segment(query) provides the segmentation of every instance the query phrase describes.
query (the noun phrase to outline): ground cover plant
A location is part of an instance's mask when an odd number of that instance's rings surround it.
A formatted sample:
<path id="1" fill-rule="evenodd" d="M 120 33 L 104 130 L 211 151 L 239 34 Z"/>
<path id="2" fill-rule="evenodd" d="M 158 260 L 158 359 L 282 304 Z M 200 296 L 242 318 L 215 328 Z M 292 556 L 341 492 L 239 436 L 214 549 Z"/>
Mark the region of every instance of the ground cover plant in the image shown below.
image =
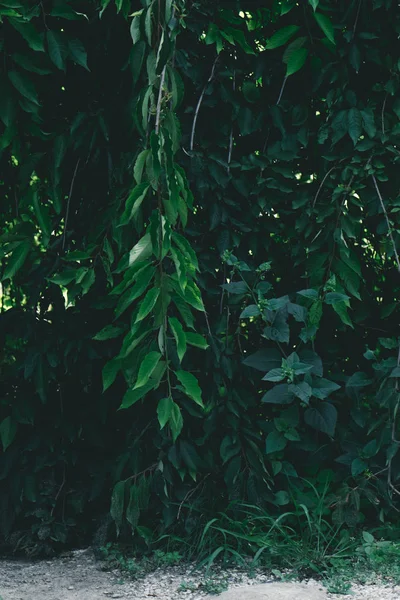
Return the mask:
<path id="1" fill-rule="evenodd" d="M 4 0 L 0 2 L 0 86 L 1 277 L 0 542 L 3 549 L 40 554 L 99 538 L 99 546 L 118 539 L 144 553 L 166 540 L 207 544 L 208 534 L 236 519 L 237 503 L 254 507 L 248 527 L 262 526 L 258 536 L 285 514 L 273 543 L 289 535 L 292 546 L 306 537 L 318 564 L 343 551 L 358 531 L 397 524 L 399 507 L 399 395 L 400 357 L 398 324 L 399 262 L 399 63 L 397 53 L 400 14 L 393 0 L 254 1 L 88 0 Z M 248 540 L 241 538 L 240 547 L 228 546 L 240 555 Z"/>

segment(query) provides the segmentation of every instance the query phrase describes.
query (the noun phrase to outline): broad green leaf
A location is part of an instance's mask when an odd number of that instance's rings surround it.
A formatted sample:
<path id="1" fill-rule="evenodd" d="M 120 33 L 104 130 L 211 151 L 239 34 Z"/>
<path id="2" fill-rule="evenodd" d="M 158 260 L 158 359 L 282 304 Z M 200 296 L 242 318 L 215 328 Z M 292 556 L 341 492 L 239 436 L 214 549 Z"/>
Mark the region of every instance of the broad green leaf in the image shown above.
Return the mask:
<path id="1" fill-rule="evenodd" d="M 274 498 L 275 503 L 279 506 L 284 506 L 290 503 L 290 497 L 288 492 L 284 490 L 280 490 L 282 491 L 278 491 L 275 495 L 275 500 Z"/>
<path id="2" fill-rule="evenodd" d="M 54 275 L 50 278 L 47 280 L 58 285 L 66 286 L 67 285 L 76 279 L 76 276 L 78 272 L 76 269 L 66 269 L 66 270 L 61 272 L 61 273 Z"/>
<path id="3" fill-rule="evenodd" d="M 331 393 L 340 389 L 339 385 L 333 382 L 323 378 L 314 379 L 312 384 L 313 392 L 313 396 L 320 399 L 324 399 L 328 397 Z"/>
<path id="4" fill-rule="evenodd" d="M 204 305 L 202 300 L 200 291 L 197 285 L 193 281 L 189 281 L 186 287 L 184 294 L 184 299 L 193 307 L 197 310 L 203 312 L 205 311 Z"/>
<path id="5" fill-rule="evenodd" d="M 157 381 L 154 379 L 149 379 L 146 384 L 139 388 L 135 389 L 128 389 L 124 396 L 119 410 L 130 408 L 133 405 L 138 401 L 145 397 L 147 393 L 153 390 L 157 385 Z"/>
<path id="6" fill-rule="evenodd" d="M 181 235 L 174 231 L 172 235 L 172 240 L 178 247 L 181 251 L 188 261 L 188 263 L 192 265 L 195 270 L 199 270 L 198 261 L 196 255 L 194 251 L 188 241 Z"/>
<path id="7" fill-rule="evenodd" d="M 292 52 L 286 63 L 287 67 L 286 72 L 286 77 L 292 75 L 298 71 L 302 68 L 306 60 L 309 51 L 305 48 L 300 48 L 293 52 Z"/>
<path id="8" fill-rule="evenodd" d="M 152 247 L 151 238 L 149 233 L 146 233 L 141 239 L 131 250 L 129 256 L 129 264 L 130 266 L 137 262 L 143 261 L 150 257 L 152 252 Z"/>
<path id="9" fill-rule="evenodd" d="M 280 404 L 291 404 L 295 398 L 289 389 L 288 384 L 279 384 L 276 385 L 264 395 L 260 400 L 265 403 Z"/>
<path id="10" fill-rule="evenodd" d="M 356 145 L 362 133 L 363 126 L 362 115 L 360 111 L 356 108 L 351 108 L 348 112 L 348 132 L 352 140 L 354 145 Z"/>
<path id="11" fill-rule="evenodd" d="M 72 60 L 77 64 L 85 68 L 88 72 L 89 70 L 87 62 L 87 53 L 83 44 L 79 39 L 72 39 L 68 41 L 68 46 L 69 54 Z"/>
<path id="12" fill-rule="evenodd" d="M 299 27 L 295 25 L 290 25 L 283 28 L 274 33 L 267 43 L 265 47 L 266 50 L 269 50 L 277 48 L 287 43 L 294 34 L 298 31 Z"/>
<path id="13" fill-rule="evenodd" d="M 332 306 L 335 312 L 337 313 L 341 320 L 344 324 L 349 326 L 354 329 L 354 326 L 348 314 L 346 304 L 343 302 L 337 302 L 339 303 L 334 303 Z"/>
<path id="14" fill-rule="evenodd" d="M 17 89 L 20 94 L 35 104 L 39 106 L 39 102 L 36 90 L 34 86 L 29 77 L 22 73 L 14 70 L 8 71 L 8 76 L 12 84 Z"/>
<path id="15" fill-rule="evenodd" d="M 244 309 L 240 315 L 240 318 L 248 318 L 258 316 L 261 314 L 259 309 L 257 305 L 253 304 L 248 306 Z"/>
<path id="16" fill-rule="evenodd" d="M 335 44 L 334 33 L 334 29 L 331 20 L 326 15 L 319 13 L 315 12 L 314 15 L 316 21 L 323 32 L 329 41 L 333 44 Z"/>
<path id="17" fill-rule="evenodd" d="M 150 314 L 156 303 L 160 293 L 160 287 L 155 287 L 148 291 L 146 295 L 142 301 L 140 305 L 139 311 L 136 318 L 135 323 L 137 323 L 142 320 Z"/>
<path id="18" fill-rule="evenodd" d="M 121 364 L 118 358 L 114 358 L 105 364 L 102 371 L 103 385 L 103 392 L 105 392 L 114 382 L 117 376 L 117 375 L 121 368 Z"/>
<path id="19" fill-rule="evenodd" d="M 46 35 L 48 47 L 49 55 L 51 60 L 59 70 L 65 70 L 65 60 L 67 52 L 65 44 L 63 37 L 60 33 L 52 31 L 47 31 Z"/>
<path id="20" fill-rule="evenodd" d="M 264 381 L 277 382 L 284 380 L 282 379 L 285 379 L 285 374 L 282 368 L 276 368 L 271 370 L 262 378 Z"/>
<path id="21" fill-rule="evenodd" d="M 92 338 L 97 341 L 102 341 L 119 337 L 123 332 L 124 331 L 122 328 L 113 326 L 114 325 L 107 325 Z"/>
<path id="22" fill-rule="evenodd" d="M 351 465 L 351 473 L 354 478 L 362 473 L 363 473 L 368 469 L 368 465 L 360 458 L 355 458 L 357 459 L 354 459 Z"/>
<path id="23" fill-rule="evenodd" d="M 311 5 L 314 11 L 315 12 L 318 6 L 319 2 L 319 0 L 308 0 L 310 5 Z"/>
<path id="24" fill-rule="evenodd" d="M 277 431 L 273 431 L 268 434 L 266 441 L 266 454 L 271 454 L 277 452 L 279 452 L 285 448 L 287 444 L 287 441 L 283 434 Z"/>
<path id="25" fill-rule="evenodd" d="M 351 299 L 347 295 L 335 292 L 330 292 L 326 294 L 325 299 L 325 303 L 331 305 L 332 305 L 336 304 L 340 302 L 344 302 L 349 303 L 347 302 Z"/>
<path id="26" fill-rule="evenodd" d="M 224 465 L 229 460 L 234 456 L 238 454 L 241 450 L 241 445 L 237 438 L 233 439 L 233 437 L 227 434 L 222 441 L 220 447 L 220 455 Z"/>
<path id="27" fill-rule="evenodd" d="M 306 410 L 304 414 L 304 420 L 309 426 L 316 430 L 329 435 L 332 437 L 334 435 L 337 419 L 337 411 L 334 405 L 328 402 L 321 402 L 314 407 L 311 407 Z"/>
<path id="28" fill-rule="evenodd" d="M 15 437 L 17 429 L 17 423 L 13 420 L 11 416 L 8 416 L 1 422 L 0 427 L 0 438 L 2 443 L 3 451 L 4 453 L 13 441 Z"/>
<path id="29" fill-rule="evenodd" d="M 312 394 L 312 389 L 310 385 L 304 381 L 297 384 L 293 384 L 289 385 L 289 391 L 299 398 L 304 403 L 308 404 Z"/>
<path id="30" fill-rule="evenodd" d="M 176 342 L 178 358 L 181 363 L 186 351 L 186 336 L 182 326 L 180 322 L 174 317 L 170 317 L 168 320 L 174 337 Z"/>
<path id="31" fill-rule="evenodd" d="M 138 185 L 141 183 L 143 172 L 145 165 L 147 159 L 151 151 L 147 149 L 140 152 L 136 160 L 134 167 L 134 176 L 135 180 Z"/>
<path id="32" fill-rule="evenodd" d="M 18 244 L 13 250 L 12 254 L 8 257 L 2 280 L 12 279 L 21 268 L 23 265 L 30 251 L 31 246 L 29 241 L 23 241 Z"/>
<path id="33" fill-rule="evenodd" d="M 243 364 L 265 373 L 270 370 L 281 366 L 282 356 L 278 350 L 274 348 L 264 349 L 260 350 L 253 354 L 247 357 L 243 360 Z"/>
<path id="34" fill-rule="evenodd" d="M 304 290 L 298 291 L 297 294 L 301 295 L 301 296 L 315 300 L 318 299 L 318 292 L 314 289 L 306 289 Z"/>
<path id="35" fill-rule="evenodd" d="M 157 410 L 158 419 L 161 429 L 163 429 L 170 419 L 172 415 L 173 407 L 174 403 L 171 397 L 161 399 L 158 403 Z"/>
<path id="36" fill-rule="evenodd" d="M 171 430 L 173 441 L 175 443 L 182 430 L 183 426 L 183 420 L 180 407 L 173 401 L 172 406 L 171 415 L 169 421 L 169 423 Z"/>
<path id="37" fill-rule="evenodd" d="M 115 522 L 117 533 L 117 537 L 119 534 L 121 525 L 122 525 L 123 516 L 125 500 L 125 481 L 119 481 L 114 487 L 111 498 L 110 515 Z"/>
<path id="38" fill-rule="evenodd" d="M 152 351 L 146 355 L 142 362 L 140 366 L 137 380 L 135 385 L 133 389 L 135 390 L 142 387 L 147 384 L 149 379 L 156 367 L 161 358 L 161 354 L 156 351 Z"/>
<path id="39" fill-rule="evenodd" d="M 116 308 L 115 313 L 116 318 L 120 316 L 131 304 L 145 292 L 148 286 L 153 278 L 155 272 L 155 268 L 150 265 L 138 274 L 135 285 L 128 289 L 121 297 L 118 303 Z"/>
<path id="40" fill-rule="evenodd" d="M 199 406 L 204 407 L 201 395 L 201 390 L 199 386 L 197 378 L 191 373 L 181 370 L 174 373 L 183 386 L 184 390 L 184 393 L 198 404 Z"/>
<path id="41" fill-rule="evenodd" d="M 132 190 L 126 201 L 125 208 L 124 212 L 121 218 L 121 224 L 126 224 L 135 217 L 142 203 L 146 196 L 150 186 L 146 183 L 140 183 Z"/>
<path id="42" fill-rule="evenodd" d="M 353 399 L 357 400 L 362 393 L 362 389 L 366 387 L 374 381 L 364 373 L 359 371 L 357 371 L 349 378 L 346 384 L 346 393 Z"/>
<path id="43" fill-rule="evenodd" d="M 210 346 L 209 345 L 203 336 L 199 334 L 190 332 L 186 332 L 185 335 L 187 344 L 197 347 L 201 349 L 206 349 Z"/>
<path id="44" fill-rule="evenodd" d="M 152 44 L 152 6 L 150 6 L 147 10 L 145 17 L 144 25 L 145 27 L 145 32 L 148 44 L 151 48 Z"/>
<path id="45" fill-rule="evenodd" d="M 21 21 L 16 19 L 11 18 L 9 21 L 11 25 L 15 28 L 26 41 L 31 49 L 35 51 L 39 51 L 43 52 L 45 51 L 43 39 L 43 35 L 39 33 L 33 23 L 25 21 Z"/>

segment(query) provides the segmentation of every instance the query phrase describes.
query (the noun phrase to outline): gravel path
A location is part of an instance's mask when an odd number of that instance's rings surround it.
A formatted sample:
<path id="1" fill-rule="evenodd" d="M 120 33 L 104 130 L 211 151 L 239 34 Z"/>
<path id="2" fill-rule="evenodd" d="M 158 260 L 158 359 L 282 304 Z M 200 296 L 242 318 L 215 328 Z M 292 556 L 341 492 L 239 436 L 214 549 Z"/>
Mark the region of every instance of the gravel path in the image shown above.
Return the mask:
<path id="1" fill-rule="evenodd" d="M 0 560 L 0 600 L 103 600 L 107 598 L 118 598 L 130 600 L 149 600 L 153 598 L 161 600 L 200 600 L 206 597 L 215 599 L 219 596 L 208 596 L 207 592 L 212 591 L 204 575 L 192 573 L 189 568 L 177 567 L 159 569 L 139 581 L 128 580 L 118 571 L 104 572 L 94 558 L 90 549 L 71 552 L 68 557 L 42 561 Z M 272 590 L 273 586 L 268 576 L 260 574 L 251 579 L 239 572 L 232 570 L 220 574 L 218 578 L 228 583 L 230 591 L 224 593 L 223 600 L 252 598 L 267 599 L 272 597 L 262 590 Z M 319 583 L 311 581 L 306 584 L 310 592 L 309 597 L 343 600 L 400 600 L 400 586 L 394 587 L 380 585 L 364 586 L 353 586 L 353 596 L 334 595 L 326 593 Z M 295 600 L 297 594 L 293 595 L 293 590 L 298 589 L 299 595 L 304 586 L 291 587 L 292 592 L 287 597 Z M 280 591 L 285 584 L 280 584 Z M 250 593 L 251 586 L 255 586 Z"/>

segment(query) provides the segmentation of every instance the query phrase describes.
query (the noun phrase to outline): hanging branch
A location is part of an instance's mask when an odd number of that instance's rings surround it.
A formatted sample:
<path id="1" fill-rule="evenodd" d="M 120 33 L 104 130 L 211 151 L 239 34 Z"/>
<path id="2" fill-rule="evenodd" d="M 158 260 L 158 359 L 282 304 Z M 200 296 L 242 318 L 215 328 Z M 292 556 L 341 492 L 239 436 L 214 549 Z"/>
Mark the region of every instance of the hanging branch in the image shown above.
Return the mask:
<path id="1" fill-rule="evenodd" d="M 398 271 L 400 274 L 400 261 L 399 257 L 393 236 L 393 232 L 383 199 L 379 189 L 375 175 L 372 175 L 372 179 L 379 199 L 385 218 L 387 225 L 390 239 L 394 253 Z"/>
<path id="2" fill-rule="evenodd" d="M 190 145 L 190 151 L 193 151 L 195 131 L 196 129 L 197 120 L 200 108 L 206 91 L 209 84 L 213 80 L 215 69 L 219 56 L 218 54 L 213 63 L 211 73 L 202 91 L 197 104 L 194 117 L 191 134 Z"/>

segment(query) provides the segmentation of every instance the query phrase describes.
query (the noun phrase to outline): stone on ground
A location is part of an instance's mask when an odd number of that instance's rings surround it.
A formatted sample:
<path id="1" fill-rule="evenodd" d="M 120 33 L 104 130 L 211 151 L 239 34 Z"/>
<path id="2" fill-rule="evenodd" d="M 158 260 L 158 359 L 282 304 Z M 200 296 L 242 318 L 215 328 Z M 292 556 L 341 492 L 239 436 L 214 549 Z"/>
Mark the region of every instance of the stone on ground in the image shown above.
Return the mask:
<path id="1" fill-rule="evenodd" d="M 274 583 L 276 582 L 257 585 L 235 588 L 225 592 L 218 596 L 218 600 L 326 600 L 328 596 L 321 586 L 293 583 Z M 215 599 L 215 596 L 211 597 Z"/>

